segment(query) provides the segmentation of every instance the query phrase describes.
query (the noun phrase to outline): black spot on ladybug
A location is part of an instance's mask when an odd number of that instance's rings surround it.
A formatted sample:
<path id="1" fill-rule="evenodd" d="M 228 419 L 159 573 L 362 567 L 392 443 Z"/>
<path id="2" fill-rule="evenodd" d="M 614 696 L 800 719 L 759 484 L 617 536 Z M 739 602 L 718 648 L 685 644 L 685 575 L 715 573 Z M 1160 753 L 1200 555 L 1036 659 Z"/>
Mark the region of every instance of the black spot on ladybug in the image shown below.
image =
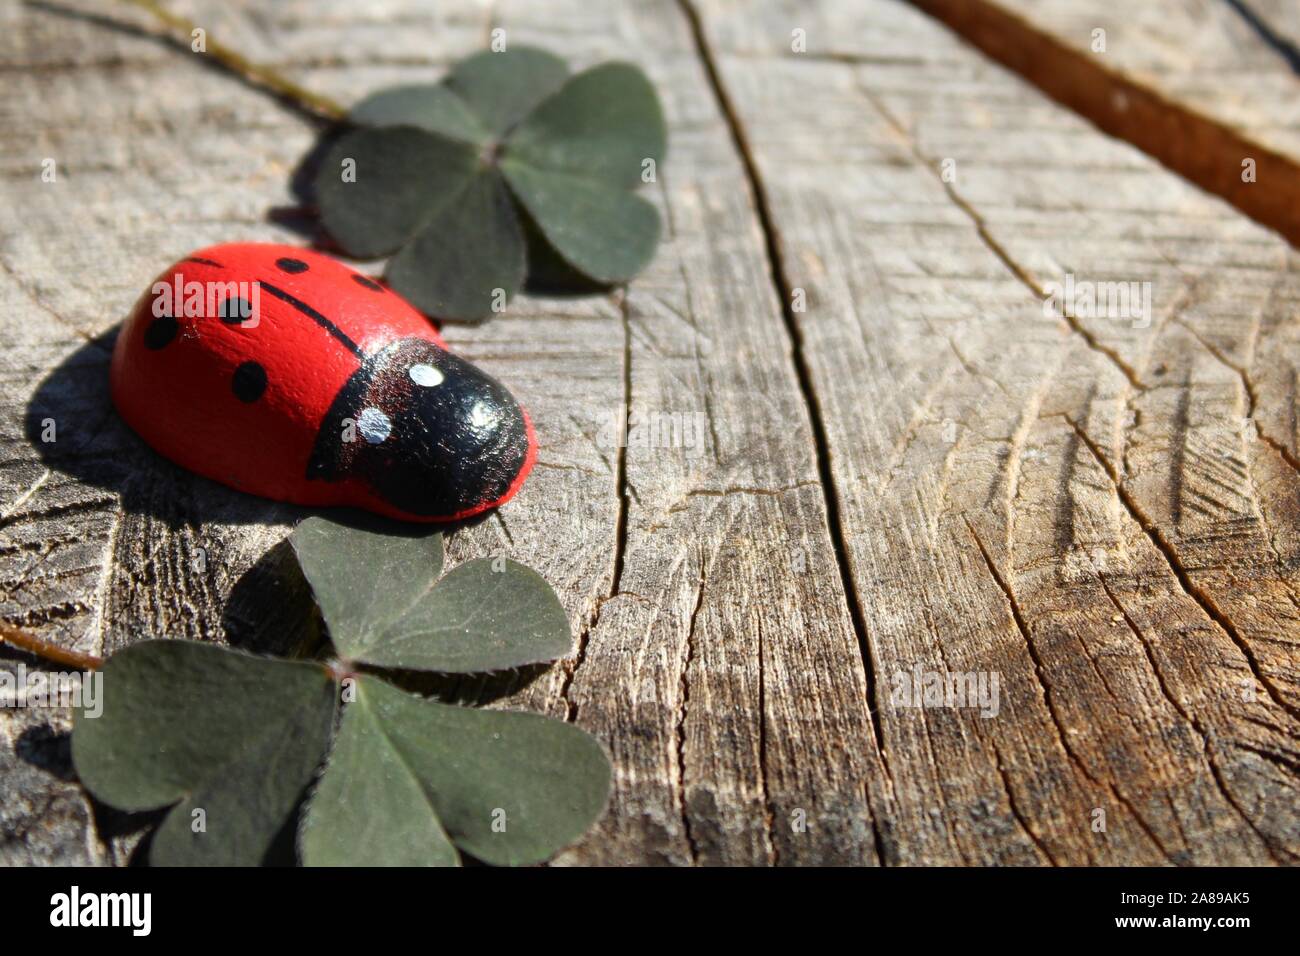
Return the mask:
<path id="1" fill-rule="evenodd" d="M 221 267 L 220 263 L 210 259 L 199 257 L 189 257 L 183 261 L 185 261 L 219 268 Z"/>
<path id="2" fill-rule="evenodd" d="M 152 320 L 145 330 L 144 341 L 147 348 L 153 350 L 160 350 L 169 344 L 175 337 L 178 330 L 178 324 L 173 316 L 161 316 Z"/>
<path id="3" fill-rule="evenodd" d="M 358 273 L 351 276 L 354 282 L 371 291 L 380 292 L 384 291 L 382 286 L 372 280 L 368 277 Z"/>
<path id="4" fill-rule="evenodd" d="M 252 403 L 262 396 L 267 384 L 267 375 L 262 365 L 255 361 L 246 361 L 237 367 L 233 375 L 231 384 L 234 395 L 243 402 Z"/>
<path id="5" fill-rule="evenodd" d="M 308 266 L 306 262 L 298 259 L 287 257 L 283 257 L 276 260 L 276 266 L 286 273 L 295 274 L 304 272 L 308 270 Z"/>
<path id="6" fill-rule="evenodd" d="M 240 323 L 252 317 L 252 306 L 248 301 L 242 298 L 232 298 L 222 301 L 217 314 L 223 323 L 232 325 Z"/>

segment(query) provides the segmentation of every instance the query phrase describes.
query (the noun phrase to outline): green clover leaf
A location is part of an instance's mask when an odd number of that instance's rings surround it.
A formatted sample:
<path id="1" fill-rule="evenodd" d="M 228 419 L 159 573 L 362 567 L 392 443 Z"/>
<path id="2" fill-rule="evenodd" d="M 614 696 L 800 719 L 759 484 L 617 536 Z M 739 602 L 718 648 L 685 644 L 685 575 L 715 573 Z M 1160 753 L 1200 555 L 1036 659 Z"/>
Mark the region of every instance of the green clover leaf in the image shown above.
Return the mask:
<path id="1" fill-rule="evenodd" d="M 318 517 L 302 521 L 290 539 L 338 653 L 351 662 L 382 667 L 450 673 L 484 673 L 553 660 L 568 654 L 573 643 L 567 617 L 552 588 L 535 572 L 506 558 L 469 560 L 439 580 L 442 561 L 441 536 L 401 537 L 346 527 Z"/>
<path id="2" fill-rule="evenodd" d="M 551 660 L 570 650 L 568 622 L 551 588 L 535 572 L 502 558 L 466 562 L 440 578 L 444 555 L 440 534 L 380 533 L 311 517 L 289 539 L 342 661 L 284 661 L 196 642 L 156 640 L 131 645 L 105 663 L 101 714 L 76 713 L 72 738 L 73 762 L 82 782 L 99 800 L 127 811 L 171 808 L 151 841 L 150 862 L 167 865 L 255 865 L 265 860 L 317 777 L 298 835 L 301 860 L 308 865 L 457 865 L 460 850 L 493 865 L 520 865 L 544 860 L 581 835 L 602 812 L 610 787 L 611 767 L 600 745 L 582 729 L 541 715 L 459 707 L 412 695 L 357 667 L 475 673 Z"/>
<path id="3" fill-rule="evenodd" d="M 582 834 L 601 811 L 608 797 L 610 771 L 606 756 L 592 737 L 569 724 L 535 714 L 469 709 L 414 697 L 376 678 L 360 676 L 355 701 L 347 705 L 329 765 L 309 805 L 302 835 L 303 861 L 308 865 L 457 864 L 452 843 L 485 863 L 517 865 L 543 861 Z"/>
<path id="4" fill-rule="evenodd" d="M 74 715 L 71 756 L 82 783 L 102 801 L 123 810 L 140 811 L 175 805 L 154 836 L 149 856 L 156 865 L 257 865 L 261 862 L 310 783 L 327 746 L 338 695 L 327 668 L 317 663 L 272 660 L 195 642 L 163 640 L 137 643 L 112 656 L 103 668 L 103 713 L 93 718 L 83 711 Z"/>
<path id="5" fill-rule="evenodd" d="M 366 258 L 391 256 L 384 273 L 391 286 L 423 311 L 440 318 L 470 321 L 486 317 L 546 262 L 556 259 L 578 279 L 603 286 L 629 280 L 650 262 L 662 229 L 657 209 L 633 190 L 666 153 L 666 128 L 657 95 L 642 71 L 629 63 L 605 63 L 571 77 L 563 61 L 537 48 L 513 47 L 505 53 L 482 52 L 458 64 L 440 84 L 388 88 L 362 100 L 348 116 L 355 126 L 328 149 L 315 181 L 323 225 L 347 253 Z"/>

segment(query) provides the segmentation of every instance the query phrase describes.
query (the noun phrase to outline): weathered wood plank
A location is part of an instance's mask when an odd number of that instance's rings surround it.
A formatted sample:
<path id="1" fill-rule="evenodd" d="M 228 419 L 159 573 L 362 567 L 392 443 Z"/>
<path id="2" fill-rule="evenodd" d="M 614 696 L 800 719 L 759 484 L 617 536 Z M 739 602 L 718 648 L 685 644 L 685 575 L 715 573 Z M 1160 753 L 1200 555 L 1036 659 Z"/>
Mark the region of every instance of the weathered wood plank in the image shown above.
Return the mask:
<path id="1" fill-rule="evenodd" d="M 1295 96 L 1300 53 L 1280 30 L 1297 24 L 1293 3 L 1246 0 L 1159 0 L 1130 7 L 1087 0 L 911 0 L 917 6 L 937 16 L 980 49 L 1111 134 L 1126 139 L 1197 184 L 1225 198 L 1258 221 L 1285 234 L 1293 243 L 1300 242 L 1300 117 Z"/>
<path id="2" fill-rule="evenodd" d="M 1296 803 L 1297 635 L 1293 392 L 1284 386 L 1298 357 L 1288 319 L 1295 296 L 1291 250 L 1274 236 L 1180 181 L 1138 152 L 1103 136 L 983 59 L 926 18 L 890 1 L 831 4 L 758 18 L 722 0 L 700 4 L 705 34 L 764 192 L 789 294 L 802 289 L 808 310 L 792 312 L 825 427 L 845 541 L 881 681 L 912 669 L 1000 674 L 1003 710 L 987 721 L 970 711 L 893 709 L 877 698 L 906 861 L 1225 862 L 1294 861 L 1300 848 Z M 1044 291 L 1070 273 L 1085 281 L 1151 281 L 1153 310 L 1135 322 L 1044 314 Z M 807 53 L 791 51 L 792 30 L 805 31 Z M 1094 809 L 1106 810 L 1106 833 L 1093 832 Z"/>
<path id="3" fill-rule="evenodd" d="M 1281 38 L 1298 23 L 1294 5 L 1281 0 L 1158 0 L 1129 7 L 1093 0 L 981 0 L 995 4 L 1027 21 L 1032 27 L 1093 58 L 1099 65 L 1129 78 L 1175 103 L 1217 120 L 1272 150 L 1293 157 L 1300 156 L 1300 109 L 1295 105 L 1296 65 L 1288 63 L 1285 51 L 1268 40 Z"/>
<path id="4" fill-rule="evenodd" d="M 487 521 L 455 532 L 452 558 L 504 551 L 538 568 L 559 590 L 580 638 L 577 657 L 503 699 L 576 719 L 608 744 L 617 769 L 614 805 L 596 832 L 563 859 L 572 862 L 722 862 L 873 861 L 872 785 L 879 780 L 858 645 L 845 605 L 809 428 L 750 196 L 686 24 L 676 6 L 513 4 L 466 19 L 425 13 L 417 3 L 356 7 L 339 1 L 308 15 L 288 9 L 270 16 L 239 5 L 177 5 L 214 35 L 329 95 L 352 100 L 379 83 L 436 75 L 440 64 L 480 46 L 493 26 L 505 26 L 513 42 L 541 42 L 581 63 L 621 55 L 644 64 L 666 97 L 673 151 L 658 187 L 669 233 L 657 262 L 627 295 L 603 300 L 523 301 L 484 328 L 451 330 L 452 345 L 508 383 L 535 415 L 543 449 L 538 470 L 518 499 Z M 39 162 L 7 141 L 3 295 L 31 321 L 6 325 L 8 440 L 13 451 L 5 526 L 6 616 L 28 608 L 27 622 L 47 637 L 105 651 L 147 634 L 248 643 L 293 642 L 266 623 L 273 548 L 301 512 L 233 494 L 162 464 L 104 412 L 105 347 L 84 342 L 111 328 L 152 273 L 183 249 L 228 239 L 286 239 L 285 228 L 265 220 L 268 208 L 295 206 L 285 177 L 312 143 L 312 126 L 185 51 L 61 8 L 28 10 L 0 47 L 0 62 L 42 64 L 19 77 L 11 104 L 65 171 L 58 185 L 38 184 Z M 619 448 L 605 436 L 621 406 L 701 424 L 687 446 Z M 30 405 L 61 423 L 59 455 L 33 445 L 22 422 Z M 37 859 L 50 849 L 13 828 L 5 850 L 13 861 Z M 37 778 L 30 799 L 54 791 L 80 802 L 72 785 Z M 96 222 L 107 241 L 89 246 L 68 219 Z M 26 572 L 32 548 L 50 572 Z M 90 99 L 104 102 L 88 123 L 79 116 Z M 85 525 L 68 525 L 70 506 Z"/>
<path id="5" fill-rule="evenodd" d="M 1293 253 L 1284 243 L 991 66 L 931 20 L 900 3 L 736 4 L 521 2 L 429 12 L 412 0 L 357 5 L 331 0 L 310 10 L 196 2 L 175 5 L 223 40 L 346 102 L 383 83 L 429 78 L 503 27 L 512 43 L 542 43 L 581 65 L 619 55 L 644 65 L 661 91 L 671 126 L 670 154 L 651 193 L 668 223 L 659 257 L 627 291 L 596 299 L 524 299 L 485 327 L 449 331 L 454 347 L 510 384 L 537 419 L 543 459 L 522 494 L 498 514 L 452 535 L 451 559 L 503 552 L 538 568 L 558 589 L 579 638 L 574 657 L 544 674 L 464 686 L 464 694 L 575 719 L 608 746 L 617 772 L 609 815 L 559 863 L 969 863 L 1290 862 L 1300 853 L 1296 795 L 1298 534 Z M 153 272 L 186 248 L 240 238 L 284 241 L 312 223 L 287 181 L 317 131 L 297 114 L 166 41 L 132 12 L 48 4 L 5 11 L 0 67 L 12 81 L 3 109 L 30 137 L 0 137 L 0 305 L 5 307 L 0 426 L 0 613 L 70 647 L 108 651 L 149 633 L 282 650 L 298 640 L 279 543 L 302 511 L 233 494 L 161 463 L 105 411 L 106 335 Z M 0 710 L 0 862 L 121 862 L 134 838 L 96 820 L 68 771 L 64 714 Z M 1044 315 L 1042 291 L 1069 272 L 1081 280 L 1150 280 L 1150 322 Z M 996 709 L 891 705 L 901 673 L 997 675 Z M 613 424 L 628 405 L 643 424 L 658 416 L 660 440 L 619 446 Z M 39 183 L 43 157 L 59 159 L 60 181 Z M 59 441 L 40 442 L 43 419 L 55 419 Z M 807 53 L 790 50 L 793 30 L 805 30 Z"/>
<path id="6" fill-rule="evenodd" d="M 582 61 L 623 55 L 645 65 L 665 99 L 672 140 L 659 185 L 669 237 L 655 263 L 632 285 L 625 303 L 627 402 L 641 417 L 681 415 L 702 425 L 689 447 L 627 447 L 621 462 L 622 517 L 613 539 L 597 540 L 595 548 L 614 557 L 615 577 L 586 634 L 566 698 L 577 721 L 611 744 L 617 770 L 615 811 L 566 860 L 572 862 L 647 861 L 721 863 L 869 862 L 875 859 L 872 804 L 882 799 L 859 650 L 839 582 L 806 408 L 799 392 L 752 202 L 726 124 L 712 96 L 686 20 L 674 3 L 606 5 L 507 3 L 495 12 L 513 42 L 538 42 Z M 602 426 L 616 409 L 598 408 Z"/>

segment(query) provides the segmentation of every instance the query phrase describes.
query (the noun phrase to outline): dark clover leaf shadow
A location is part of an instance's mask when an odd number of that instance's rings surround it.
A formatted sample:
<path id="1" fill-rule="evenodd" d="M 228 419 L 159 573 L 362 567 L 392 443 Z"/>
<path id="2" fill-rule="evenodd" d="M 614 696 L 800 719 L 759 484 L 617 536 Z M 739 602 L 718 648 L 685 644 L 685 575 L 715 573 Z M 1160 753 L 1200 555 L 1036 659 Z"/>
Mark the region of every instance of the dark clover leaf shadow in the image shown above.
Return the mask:
<path id="1" fill-rule="evenodd" d="M 144 860 L 140 845 L 147 842 L 150 832 L 161 820 L 162 814 L 158 812 L 131 813 L 118 810 L 92 797 L 88 801 L 95 833 L 102 843 L 116 847 L 119 853 L 124 853 L 130 865 L 143 865 Z M 14 755 L 16 759 L 64 783 L 76 783 L 78 778 L 72 763 L 70 731 L 56 729 L 48 724 L 43 723 L 24 729 L 14 742 Z"/>
<path id="2" fill-rule="evenodd" d="M 320 219 L 314 182 L 320 176 L 324 159 L 337 142 L 350 128 L 347 124 L 339 123 L 324 128 L 314 141 L 306 154 L 301 157 L 290 173 L 289 190 L 297 204 L 272 207 L 267 213 L 268 220 L 289 229 L 318 250 L 333 254 L 343 254 L 342 250 L 325 229 Z"/>
<path id="3" fill-rule="evenodd" d="M 536 669 L 571 649 L 571 632 L 554 592 L 532 571 L 511 563 L 465 562 L 443 575 L 441 534 L 388 528 L 367 517 L 350 524 L 311 517 L 267 557 L 259 580 L 290 604 L 286 589 L 311 591 L 329 638 L 328 646 L 298 648 L 306 657 L 294 661 L 189 641 L 147 641 L 127 647 L 106 661 L 102 716 L 75 713 L 70 755 L 79 779 L 102 805 L 137 825 L 143 813 L 161 821 L 137 853 L 160 865 L 275 865 L 293 862 L 295 849 L 307 865 L 390 864 L 459 865 L 463 856 L 499 866 L 541 862 L 583 834 L 605 808 L 611 780 L 610 761 L 594 738 L 567 722 L 529 713 L 474 708 L 414 693 L 411 683 L 423 670 L 474 672 L 488 667 Z M 301 568 L 296 584 L 285 563 L 292 554 Z"/>
<path id="4" fill-rule="evenodd" d="M 282 541 L 268 551 L 236 581 L 228 596 L 222 612 L 222 625 L 228 645 L 251 653 L 294 658 L 307 655 L 323 641 L 323 627 L 308 585 L 287 541 Z"/>
<path id="5" fill-rule="evenodd" d="M 47 723 L 26 728 L 20 733 L 14 745 L 14 756 L 22 762 L 39 769 L 61 781 L 68 783 L 76 779 L 71 765 L 70 736 L 69 732 L 56 730 Z"/>

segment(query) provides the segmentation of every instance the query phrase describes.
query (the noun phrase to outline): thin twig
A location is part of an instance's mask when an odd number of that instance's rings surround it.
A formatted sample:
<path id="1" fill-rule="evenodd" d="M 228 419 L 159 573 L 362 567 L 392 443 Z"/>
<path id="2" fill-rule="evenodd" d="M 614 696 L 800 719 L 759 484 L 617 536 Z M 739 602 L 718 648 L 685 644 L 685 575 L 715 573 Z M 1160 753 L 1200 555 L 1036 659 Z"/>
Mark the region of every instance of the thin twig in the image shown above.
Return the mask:
<path id="1" fill-rule="evenodd" d="M 102 666 L 103 659 L 94 655 L 85 654 L 59 647 L 0 620 L 0 643 L 7 643 L 14 647 L 52 662 L 84 670 L 96 670 Z"/>
<path id="2" fill-rule="evenodd" d="M 311 91 L 288 79 L 272 67 L 253 62 L 235 50 L 209 38 L 205 38 L 205 53 L 228 69 L 252 83 L 296 104 L 307 112 L 328 120 L 339 120 L 346 116 L 348 110 L 336 100 Z M 191 37 L 198 26 L 185 18 L 171 12 L 155 0 L 123 0 L 148 12 L 167 27 Z"/>

